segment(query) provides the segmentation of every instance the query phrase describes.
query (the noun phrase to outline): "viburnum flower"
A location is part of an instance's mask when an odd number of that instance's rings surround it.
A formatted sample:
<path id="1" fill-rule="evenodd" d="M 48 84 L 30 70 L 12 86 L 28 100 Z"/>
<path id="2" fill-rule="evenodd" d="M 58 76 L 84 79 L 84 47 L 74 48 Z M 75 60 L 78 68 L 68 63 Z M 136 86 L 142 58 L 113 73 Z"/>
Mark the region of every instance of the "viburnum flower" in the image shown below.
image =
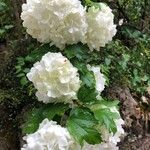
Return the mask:
<path id="1" fill-rule="evenodd" d="M 105 86 L 105 84 L 106 80 L 104 76 L 100 71 L 100 67 L 98 66 L 93 66 L 87 65 L 88 69 L 93 72 L 95 77 L 96 83 L 96 90 L 100 93 L 104 90 Z"/>
<path id="2" fill-rule="evenodd" d="M 88 27 L 86 37 L 86 42 L 91 50 L 96 49 L 98 52 L 100 49 L 100 47 L 104 47 L 109 41 L 112 41 L 112 37 L 116 34 L 116 26 L 113 21 L 114 20 L 114 16 L 111 9 L 103 3 L 99 3 L 100 7 L 101 8 L 95 8 L 95 6 L 93 6 L 89 8 L 86 17 L 87 15 L 87 19 Z"/>
<path id="3" fill-rule="evenodd" d="M 87 28 L 86 18 L 85 15 L 86 11 L 79 0 L 27 0 L 26 4 L 23 4 L 22 9 L 21 17 L 23 21 L 23 26 L 27 28 L 27 33 L 29 34 L 34 38 L 43 43 L 47 43 L 51 42 L 52 46 L 53 44 L 62 49 L 65 47 L 65 44 L 74 44 L 80 42 L 80 41 L 84 43 L 85 41 L 85 35 Z"/>
<path id="4" fill-rule="evenodd" d="M 119 149 L 115 144 L 108 142 L 102 142 L 102 143 L 94 145 L 91 145 L 87 143 L 83 146 L 82 150 L 118 150 Z"/>
<path id="5" fill-rule="evenodd" d="M 50 150 L 118 150 L 116 143 L 118 140 L 114 142 L 111 138 L 112 138 L 112 136 L 105 128 L 101 128 L 101 132 L 103 137 L 103 142 L 99 144 L 93 145 L 86 143 L 85 142 L 82 148 L 81 147 L 71 136 L 67 128 L 62 127 L 55 122 L 53 121 L 49 121 L 48 119 L 44 119 L 40 125 L 39 124 L 39 128 L 35 133 L 27 135 L 23 138 L 26 142 L 21 149 L 22 150 L 45 150 L 43 149 Z M 116 127 L 119 127 L 120 129 L 120 125 Z M 107 139 L 105 138 L 107 135 Z M 117 132 L 119 132 L 118 130 Z M 116 139 L 115 137 L 114 139 Z M 118 137 L 119 139 L 119 136 Z"/>
<path id="6" fill-rule="evenodd" d="M 70 135 L 67 129 L 62 127 L 55 122 L 53 121 L 49 121 L 48 119 L 44 119 L 40 125 L 38 130 L 35 133 L 31 134 L 28 135 L 23 138 L 26 142 L 26 143 L 21 150 L 78 150 L 79 145 L 75 143 L 73 139 Z"/>
<path id="7" fill-rule="evenodd" d="M 71 103 L 72 101 L 72 99 L 76 99 L 76 94 L 80 86 L 81 81 L 80 81 L 78 72 L 77 68 L 76 68 L 71 64 L 69 60 L 60 53 L 53 53 L 49 52 L 43 56 L 40 62 L 35 63 L 33 67 L 32 67 L 30 71 L 27 75 L 28 79 L 33 82 L 34 85 L 37 90 L 36 96 L 37 96 L 39 101 L 43 101 L 44 103 L 48 103 L 52 102 L 56 103 L 58 102 Z"/>

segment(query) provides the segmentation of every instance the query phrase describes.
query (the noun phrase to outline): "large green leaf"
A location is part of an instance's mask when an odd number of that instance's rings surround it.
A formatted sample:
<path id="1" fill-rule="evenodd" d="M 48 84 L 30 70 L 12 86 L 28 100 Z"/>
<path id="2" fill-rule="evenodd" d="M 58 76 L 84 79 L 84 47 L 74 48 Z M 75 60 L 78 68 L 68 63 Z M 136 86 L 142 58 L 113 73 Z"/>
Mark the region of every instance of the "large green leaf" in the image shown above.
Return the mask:
<path id="1" fill-rule="evenodd" d="M 84 141 L 85 141 L 90 144 L 97 144 L 101 142 L 102 141 L 100 133 L 95 129 L 96 124 L 97 126 L 97 121 L 94 117 L 93 114 L 88 110 L 90 109 L 82 108 L 76 108 L 72 110 L 71 113 L 70 117 L 67 122 L 67 127 L 70 133 L 74 138 L 74 139 L 82 145 L 83 145 Z"/>
<path id="2" fill-rule="evenodd" d="M 90 89 L 90 88 L 85 86 L 81 86 L 81 87 L 78 92 L 78 99 L 81 101 L 85 103 L 89 103 L 97 101 L 96 97 L 98 94 L 95 89 L 94 87 L 94 89 Z"/>
<path id="3" fill-rule="evenodd" d="M 100 100 L 102 101 L 98 101 L 90 107 L 93 112 L 95 117 L 99 122 L 101 125 L 105 125 L 106 127 L 109 131 L 110 132 L 116 133 L 117 129 L 116 125 L 114 120 L 117 119 L 121 118 L 120 117 L 120 115 L 116 112 L 112 111 L 112 109 L 110 108 L 116 107 L 117 110 L 117 106 L 116 106 L 118 103 L 118 101 L 112 101 Z"/>
<path id="4" fill-rule="evenodd" d="M 64 53 L 74 66 L 77 68 L 80 75 L 80 79 L 82 82 L 81 88 L 79 90 L 77 95 L 79 100 L 85 103 L 93 103 L 95 101 L 98 94 L 95 88 L 96 87 L 96 83 L 94 73 L 87 68 L 87 64 L 92 61 L 95 60 L 97 60 L 98 55 L 96 53 L 92 52 L 90 54 L 88 46 L 86 45 L 84 45 L 80 43 L 79 44 L 67 46 L 64 50 Z"/>
<path id="5" fill-rule="evenodd" d="M 74 63 L 75 67 L 77 67 L 79 71 L 81 80 L 82 80 L 82 84 L 87 86 L 88 87 L 92 89 L 94 88 L 96 83 L 95 79 L 94 74 L 92 71 L 88 70 L 87 66 L 86 65 L 86 64 L 80 62 L 76 62 Z"/>
<path id="6" fill-rule="evenodd" d="M 77 95 L 79 100 L 85 103 L 90 103 L 95 101 L 98 94 L 95 88 L 96 87 L 95 84 L 96 84 L 95 77 L 92 71 L 89 71 L 86 65 L 78 62 L 76 62 L 75 65 L 78 69 L 80 74 L 80 79 L 82 80 L 82 84 L 79 90 Z"/>
<path id="7" fill-rule="evenodd" d="M 47 105 L 43 105 L 43 106 L 39 108 L 35 108 L 31 110 L 31 111 L 27 113 L 25 119 L 25 123 L 22 125 L 23 133 L 28 134 L 35 132 L 38 128 L 40 123 L 41 123 L 43 119 L 48 118 L 50 120 L 52 120 L 55 116 L 56 115 L 63 115 L 66 110 L 68 109 L 68 105 L 60 104 L 49 104 Z"/>
<path id="8" fill-rule="evenodd" d="M 110 109 L 106 108 L 102 109 L 96 110 L 93 111 L 96 119 L 100 122 L 101 125 L 105 125 L 107 129 L 111 132 L 116 133 L 117 129 L 116 125 L 114 121 L 114 119 L 118 118 L 118 114 L 110 111 Z"/>
<path id="9" fill-rule="evenodd" d="M 67 46 L 64 50 L 64 54 L 66 55 L 68 59 L 72 59 L 76 58 L 80 61 L 84 61 L 88 59 L 90 56 L 88 54 L 89 50 L 87 46 L 82 44 L 74 44 L 76 45 L 71 45 Z"/>

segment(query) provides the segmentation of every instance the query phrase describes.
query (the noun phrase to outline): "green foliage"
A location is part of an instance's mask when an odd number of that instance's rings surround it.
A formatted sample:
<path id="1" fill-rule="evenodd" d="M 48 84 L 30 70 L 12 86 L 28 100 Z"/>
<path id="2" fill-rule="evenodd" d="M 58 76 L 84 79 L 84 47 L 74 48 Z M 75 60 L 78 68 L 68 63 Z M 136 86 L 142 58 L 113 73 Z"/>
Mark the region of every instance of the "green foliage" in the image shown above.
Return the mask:
<path id="1" fill-rule="evenodd" d="M 61 124 L 65 115 L 65 122 L 67 127 L 74 138 L 82 145 L 84 141 L 85 141 L 91 144 L 97 144 L 102 141 L 100 133 L 95 129 L 100 125 L 105 125 L 109 131 L 115 133 L 117 129 L 114 120 L 118 118 L 118 114 L 111 111 L 112 106 L 117 108 L 118 102 L 114 101 L 113 102 L 105 100 L 97 100 L 96 97 L 98 94 L 95 88 L 95 80 L 93 72 L 88 70 L 87 64 L 94 65 L 101 65 L 101 70 L 105 75 L 107 80 L 107 84 L 110 85 L 116 84 L 128 86 L 133 91 L 141 94 L 145 94 L 147 88 L 150 84 L 150 36 L 141 32 L 150 27 L 144 27 L 146 15 L 149 13 L 148 9 L 150 2 L 147 0 L 118 0 L 117 2 L 113 0 L 111 7 L 118 8 L 117 13 L 119 17 L 116 20 L 123 18 L 126 22 L 123 27 L 119 27 L 118 34 L 115 40 L 109 44 L 99 52 L 96 51 L 90 52 L 87 45 L 80 44 L 67 46 L 62 52 L 63 55 L 67 57 L 74 66 L 78 68 L 82 83 L 77 96 L 79 101 L 74 101 L 73 109 L 68 106 L 63 104 L 54 104 L 43 105 L 39 108 L 35 108 L 26 114 L 25 118 L 25 122 L 22 127 L 23 129 L 23 133 L 32 133 L 36 131 L 43 119 L 47 118 L 55 120 L 57 118 L 57 122 Z M 49 52 L 59 52 L 58 48 L 46 44 L 36 47 L 32 44 L 25 46 L 27 55 L 24 57 L 18 57 L 16 66 L 16 76 L 19 81 L 24 91 L 25 87 L 29 92 L 29 96 L 35 92 L 35 90 L 30 82 L 27 80 L 26 75 L 29 71 L 35 62 L 40 61 L 43 55 Z M 1 0 L 0 5 L 0 41 L 2 41 L 9 37 L 16 24 L 13 19 L 9 0 Z M 0 90 L 0 100 L 1 102 L 7 99 L 11 99 L 14 101 L 19 97 L 15 95 L 15 91 L 12 92 L 11 90 L 5 91 Z M 89 6 L 93 5 L 99 8 L 98 4 L 92 2 L 100 2 L 97 0 L 82 0 Z M 135 30 L 141 27 L 141 31 Z M 116 2 L 117 4 L 120 7 L 116 7 Z M 19 39 L 20 42 L 23 39 Z"/>
<path id="2" fill-rule="evenodd" d="M 114 112 L 110 109 L 114 107 L 116 108 L 118 104 L 118 101 L 111 101 L 101 100 L 99 101 L 98 101 L 94 104 L 91 106 L 90 105 L 92 112 L 93 112 L 95 117 L 99 122 L 100 125 L 104 125 L 108 130 L 109 132 L 113 132 L 115 134 L 117 130 L 116 124 L 115 124 L 114 120 L 120 118 L 119 114 L 115 112 Z"/>
<path id="3" fill-rule="evenodd" d="M 0 17 L 1 15 L 0 20 L 0 41 L 6 38 L 6 36 L 8 36 L 9 31 L 15 26 L 12 25 L 12 21 L 10 17 L 9 12 L 10 9 L 7 1 L 5 0 L 1 0 L 0 5 Z"/>
<path id="4" fill-rule="evenodd" d="M 139 93 L 143 94 L 147 91 L 146 90 L 150 83 L 150 52 L 150 45 L 149 47 L 150 40 L 150 36 L 146 34 L 144 34 L 139 31 L 125 27 L 123 27 L 121 32 L 123 36 L 124 36 L 126 40 L 124 44 L 120 39 L 114 40 L 114 41 L 107 45 L 102 54 L 101 61 L 103 62 L 102 67 L 102 69 L 109 80 L 109 83 L 112 84 L 116 83 L 124 85 L 130 87 L 131 90 L 136 92 Z"/>
<path id="5" fill-rule="evenodd" d="M 148 0 L 147 2 L 144 0 L 118 0 L 119 4 L 121 8 L 128 17 L 129 19 L 136 23 L 142 16 L 145 10 L 143 8 L 147 7 L 145 6 L 148 5 Z"/>
<path id="6" fill-rule="evenodd" d="M 10 90 L 6 89 L 8 90 L 4 90 L 0 89 L 0 104 L 3 103 L 7 102 L 6 103 L 10 102 L 11 104 L 11 105 L 16 107 L 20 102 L 21 104 L 20 100 L 20 96 L 16 91 L 11 89 Z"/>
<path id="7" fill-rule="evenodd" d="M 10 29 L 11 29 L 15 26 L 11 25 L 6 25 L 0 28 L 0 39 L 6 38 L 4 37 L 6 36 L 8 31 L 10 31 Z"/>
<path id="8" fill-rule="evenodd" d="M 60 104 L 46 104 L 48 105 L 44 105 L 38 108 L 35 108 L 31 110 L 31 111 L 27 113 L 25 118 L 25 122 L 22 126 L 22 130 L 24 134 L 28 134 L 33 133 L 38 129 L 39 125 L 42 121 L 43 119 L 48 118 L 50 120 L 51 120 L 57 115 L 61 115 L 61 117 L 68 108 L 68 105 Z"/>
<path id="9" fill-rule="evenodd" d="M 98 94 L 95 88 L 96 87 L 95 83 L 96 84 L 95 78 L 93 72 L 88 70 L 86 65 L 81 63 L 82 64 L 78 63 L 75 66 L 78 68 L 80 76 L 80 78 L 82 82 L 82 84 L 78 92 L 78 99 L 83 102 L 88 103 L 96 100 L 96 97 Z"/>
<path id="10" fill-rule="evenodd" d="M 93 72 L 88 70 L 87 65 L 88 64 L 93 64 L 93 63 L 97 64 L 99 59 L 99 54 L 96 52 L 89 52 L 89 50 L 87 46 L 82 44 L 77 44 L 79 45 L 72 45 L 65 48 L 64 53 L 71 62 L 77 69 L 78 67 L 78 71 L 80 75 L 80 79 L 82 82 L 81 88 L 79 89 L 78 94 L 78 98 L 81 102 L 86 103 L 90 103 L 95 101 L 98 94 L 95 88 L 96 87 L 95 85 L 96 83 L 95 78 Z M 94 62 L 98 61 L 97 62 L 97 63 Z"/>
<path id="11" fill-rule="evenodd" d="M 86 45 L 82 45 L 81 43 L 77 45 L 72 45 L 68 46 L 64 49 L 64 53 L 67 57 L 70 61 L 71 60 L 78 59 L 78 60 L 84 62 L 82 61 L 87 61 L 90 57 L 88 54 L 89 50 L 87 46 Z"/>
<path id="12" fill-rule="evenodd" d="M 75 139 L 78 143 L 79 142 L 82 146 L 84 141 L 88 142 L 90 144 L 98 144 L 102 141 L 100 133 L 95 128 L 98 122 L 97 121 L 94 117 L 92 113 L 86 108 L 76 108 L 71 111 L 70 116 L 67 122 L 67 127 L 70 133 Z"/>
<path id="13" fill-rule="evenodd" d="M 81 86 L 81 87 L 78 92 L 78 98 L 81 102 L 86 103 L 91 103 L 97 100 L 96 97 L 98 94 L 95 89 L 96 88 L 91 89 L 85 86 Z"/>
<path id="14" fill-rule="evenodd" d="M 7 10 L 7 6 L 6 3 L 2 2 L 0 2 L 0 11 L 1 13 L 6 11 Z"/>

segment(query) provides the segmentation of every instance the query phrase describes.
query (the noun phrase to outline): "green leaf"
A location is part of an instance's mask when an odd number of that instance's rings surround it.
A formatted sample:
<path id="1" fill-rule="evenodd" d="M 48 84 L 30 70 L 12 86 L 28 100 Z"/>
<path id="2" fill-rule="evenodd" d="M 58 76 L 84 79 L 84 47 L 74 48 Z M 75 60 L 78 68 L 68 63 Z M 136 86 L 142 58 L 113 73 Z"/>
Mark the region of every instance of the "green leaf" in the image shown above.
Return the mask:
<path id="1" fill-rule="evenodd" d="M 24 86 L 28 83 L 28 81 L 26 77 L 24 76 L 23 76 L 20 81 L 21 85 Z M 21 75 L 21 74 L 20 73 L 20 75 Z"/>
<path id="2" fill-rule="evenodd" d="M 26 117 L 25 122 L 22 126 L 22 130 L 23 134 L 29 134 L 33 133 L 38 129 L 39 125 L 39 122 L 40 124 L 42 120 L 41 117 L 42 119 L 41 112 L 42 109 L 38 108 L 40 109 L 33 108 L 35 109 L 31 109 L 33 110 L 29 112 L 28 113 Z"/>
<path id="3" fill-rule="evenodd" d="M 95 102 L 96 105 L 97 103 L 97 106 L 103 106 L 104 105 L 111 108 L 111 107 L 115 107 L 118 108 L 118 104 L 121 103 L 117 100 L 107 100 L 103 98 L 103 99 L 100 100 Z"/>
<path id="4" fill-rule="evenodd" d="M 89 58 L 88 51 L 89 53 L 89 50 L 87 46 L 82 44 L 74 44 L 76 45 L 71 45 L 66 47 L 64 50 L 64 52 L 68 59 L 72 59 L 76 58 L 80 61 L 83 61 Z"/>
<path id="5" fill-rule="evenodd" d="M 92 90 L 94 88 L 96 83 L 94 73 L 93 72 L 88 70 L 87 66 L 83 63 L 79 62 L 75 62 L 74 66 L 78 68 L 80 75 L 81 81 L 82 79 L 82 84 L 88 86 L 86 87 L 90 87 Z"/>
<path id="6" fill-rule="evenodd" d="M 0 12 L 2 12 L 6 10 L 7 9 L 7 5 L 3 2 L 0 2 Z"/>
<path id="7" fill-rule="evenodd" d="M 81 87 L 78 92 L 78 95 L 77 96 L 79 100 L 83 102 L 88 103 L 93 102 L 98 100 L 96 98 L 98 94 L 96 91 L 94 87 L 94 89 L 90 89 L 90 88 L 85 86 L 81 86 Z"/>
<path id="8" fill-rule="evenodd" d="M 21 78 L 19 77 L 24 77 L 26 75 L 23 73 L 19 73 L 16 77 Z"/>
<path id="9" fill-rule="evenodd" d="M 38 129 L 39 125 L 42 121 L 43 120 L 46 118 L 49 118 L 47 119 L 51 120 L 53 119 L 55 115 L 63 115 L 66 110 L 68 109 L 68 105 L 60 104 L 46 104 L 48 105 L 43 105 L 43 106 L 39 108 L 35 108 L 31 110 L 31 111 L 27 113 L 25 118 L 25 122 L 22 127 L 23 131 L 23 133 L 28 134 L 33 133 Z"/>
<path id="10" fill-rule="evenodd" d="M 6 30 L 4 29 L 0 29 L 0 36 L 3 36 L 6 32 Z"/>
<path id="11" fill-rule="evenodd" d="M 95 82 L 95 77 L 92 71 L 89 71 L 86 65 L 82 63 L 78 62 L 76 62 L 75 65 L 78 69 L 80 74 L 80 78 L 82 82 L 82 84 L 79 90 L 77 95 L 79 100 L 86 103 L 92 102 L 96 100 L 96 97 L 98 94 L 95 88 L 96 80 Z"/>
<path id="12" fill-rule="evenodd" d="M 108 67 L 111 63 L 111 59 L 107 58 L 105 58 L 105 63 Z"/>
<path id="13" fill-rule="evenodd" d="M 28 68 L 26 68 L 22 71 L 25 73 L 29 73 L 30 71 L 30 69 Z"/>
<path id="14" fill-rule="evenodd" d="M 62 104 L 53 104 L 55 105 L 51 104 L 48 104 L 43 107 L 43 112 L 42 113 L 43 119 L 46 118 L 48 118 L 50 121 L 56 114 L 59 115 L 63 115 L 65 111 L 69 108 L 68 105 Z"/>
<path id="15" fill-rule="evenodd" d="M 42 56 L 49 52 L 58 52 L 58 48 L 57 48 L 54 46 L 50 46 L 50 44 L 44 44 L 34 50 L 28 55 L 25 57 L 25 61 L 34 63 L 38 61 L 41 61 L 39 60 L 43 57 Z"/>
<path id="16" fill-rule="evenodd" d="M 116 106 L 118 103 L 118 101 L 111 101 L 101 100 L 96 103 L 92 105 L 94 106 L 90 106 L 91 109 L 94 114 L 95 118 L 98 120 L 101 125 L 105 125 L 106 127 L 109 131 L 110 132 L 116 133 L 117 129 L 116 125 L 114 121 L 115 119 L 119 119 L 120 117 L 120 115 L 116 112 L 111 111 L 111 108 L 116 107 L 118 106 Z"/>
<path id="17" fill-rule="evenodd" d="M 88 110 L 90 109 L 82 108 L 76 108 L 71 111 L 70 117 L 67 122 L 67 127 L 70 133 L 74 138 L 76 141 L 82 145 L 83 145 L 84 141 L 85 141 L 90 144 L 98 144 L 102 141 L 100 133 L 95 129 L 96 124 L 97 126 L 97 121 L 94 117 L 93 114 Z"/>
<path id="18" fill-rule="evenodd" d="M 117 129 L 116 125 L 114 121 L 114 119 L 118 119 L 118 117 L 119 117 L 117 113 L 110 111 L 110 109 L 106 108 L 102 108 L 104 109 L 98 109 L 93 111 L 96 119 L 98 120 L 101 125 L 105 125 L 106 127 L 109 131 L 110 132 L 116 133 Z"/>

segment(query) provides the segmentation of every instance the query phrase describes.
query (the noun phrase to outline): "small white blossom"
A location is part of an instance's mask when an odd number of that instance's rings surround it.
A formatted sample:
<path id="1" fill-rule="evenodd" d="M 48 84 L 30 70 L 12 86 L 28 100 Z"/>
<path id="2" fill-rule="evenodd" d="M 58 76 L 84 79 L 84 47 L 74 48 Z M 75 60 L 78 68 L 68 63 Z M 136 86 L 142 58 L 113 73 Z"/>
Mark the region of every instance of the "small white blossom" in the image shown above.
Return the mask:
<path id="1" fill-rule="evenodd" d="M 21 147 L 21 150 L 78 150 L 79 145 L 76 144 L 73 139 L 70 135 L 67 129 L 62 127 L 55 122 L 53 121 L 49 121 L 48 119 L 44 119 L 46 120 L 43 120 L 39 127 L 39 128 L 35 133 L 31 134 L 28 135 L 23 138 L 26 142 L 25 146 L 24 144 L 22 149 Z"/>
<path id="2" fill-rule="evenodd" d="M 23 4 L 22 9 L 21 18 L 23 21 L 23 26 L 27 28 L 27 33 L 31 35 L 34 38 L 43 43 L 47 43 L 50 42 L 55 45 L 61 49 L 65 48 L 65 44 L 72 44 L 80 42 L 80 41 L 84 43 L 85 41 L 85 35 L 87 28 L 86 18 L 85 15 L 86 11 L 79 0 L 27 0 L 26 4 Z"/>
<path id="3" fill-rule="evenodd" d="M 87 65 L 88 69 L 93 72 L 95 77 L 96 83 L 96 90 L 101 93 L 104 89 L 105 88 L 105 84 L 106 80 L 104 76 L 100 71 L 100 67 L 98 66 L 93 66 Z"/>
<path id="4" fill-rule="evenodd" d="M 122 26 L 124 21 L 124 19 L 120 19 L 119 22 L 119 26 Z"/>
<path id="5" fill-rule="evenodd" d="M 113 21 L 114 20 L 114 16 L 111 9 L 103 3 L 100 3 L 100 8 L 98 9 L 93 6 L 88 9 L 87 16 L 88 29 L 86 37 L 86 42 L 91 50 L 96 49 L 98 52 L 100 49 L 100 47 L 104 47 L 109 41 L 112 41 L 112 37 L 116 34 L 116 26 Z"/>
<path id="6" fill-rule="evenodd" d="M 32 67 L 30 71 L 27 75 L 28 79 L 33 82 L 34 85 L 37 90 L 36 96 L 37 96 L 39 101 L 43 101 L 45 103 L 56 102 L 54 103 L 60 102 L 69 103 L 73 102 L 70 100 L 75 99 L 76 99 L 76 94 L 78 90 L 80 87 L 80 83 L 79 76 L 77 68 L 74 67 L 67 58 L 66 58 L 60 53 L 51 53 L 49 52 L 43 56 L 40 62 L 35 63 L 34 66 L 35 67 Z"/>

